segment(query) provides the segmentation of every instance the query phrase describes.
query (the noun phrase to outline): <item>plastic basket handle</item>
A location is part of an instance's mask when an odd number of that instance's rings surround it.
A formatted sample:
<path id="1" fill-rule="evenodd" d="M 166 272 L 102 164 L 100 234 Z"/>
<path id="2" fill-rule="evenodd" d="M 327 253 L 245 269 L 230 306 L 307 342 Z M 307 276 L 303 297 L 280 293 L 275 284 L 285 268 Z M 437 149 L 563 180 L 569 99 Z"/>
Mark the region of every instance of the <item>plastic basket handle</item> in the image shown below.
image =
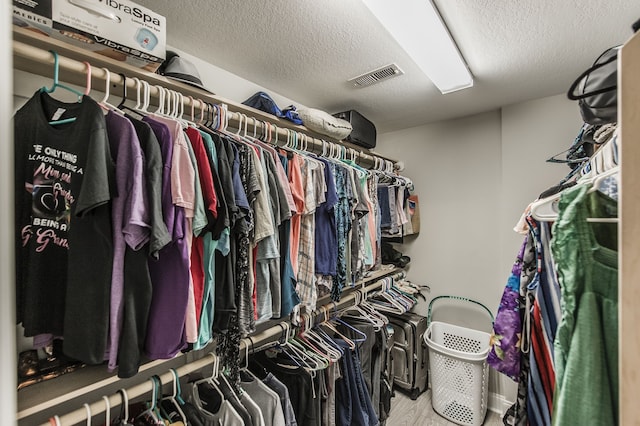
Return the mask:
<path id="1" fill-rule="evenodd" d="M 483 304 L 477 301 L 463 297 L 459 296 L 449 296 L 445 295 L 443 296 L 439 296 L 432 299 L 430 303 L 428 308 L 427 323 L 428 328 L 431 322 L 432 309 L 434 302 L 440 299 L 452 299 L 459 300 L 476 304 L 483 308 L 489 315 L 493 326 L 494 321 L 494 317 L 491 311 Z"/>

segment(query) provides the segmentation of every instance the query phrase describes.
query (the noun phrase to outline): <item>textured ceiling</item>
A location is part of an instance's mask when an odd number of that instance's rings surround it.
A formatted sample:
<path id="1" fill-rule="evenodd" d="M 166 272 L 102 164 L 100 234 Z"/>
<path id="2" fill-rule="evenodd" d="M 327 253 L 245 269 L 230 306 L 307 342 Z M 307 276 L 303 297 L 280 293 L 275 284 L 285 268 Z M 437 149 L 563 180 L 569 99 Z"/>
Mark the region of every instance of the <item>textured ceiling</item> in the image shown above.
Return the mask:
<path id="1" fill-rule="evenodd" d="M 375 19 L 360 0 L 214 0 L 167 1 L 135 0 L 141 4 L 167 17 L 168 44 L 224 69 L 302 104 L 332 112 L 355 108 L 374 123 L 380 132 L 390 131 L 444 119 L 473 114 L 517 102 L 565 92 L 573 80 L 606 48 L 623 42 L 632 35 L 631 24 L 640 17 L 640 2 L 636 0 L 516 0 L 435 0 L 438 8 L 474 76 L 475 84 L 473 88 L 446 95 L 440 93 Z M 397 63 L 406 74 L 366 88 L 353 88 L 345 80 L 393 62 Z"/>

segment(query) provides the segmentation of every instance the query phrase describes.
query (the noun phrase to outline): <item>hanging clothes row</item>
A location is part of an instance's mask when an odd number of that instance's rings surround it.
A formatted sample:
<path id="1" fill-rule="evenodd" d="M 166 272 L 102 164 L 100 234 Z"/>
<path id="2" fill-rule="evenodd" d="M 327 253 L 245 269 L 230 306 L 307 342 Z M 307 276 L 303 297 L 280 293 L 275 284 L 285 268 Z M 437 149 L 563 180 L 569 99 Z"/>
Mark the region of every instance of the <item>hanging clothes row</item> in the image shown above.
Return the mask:
<path id="1" fill-rule="evenodd" d="M 618 376 L 617 365 L 618 337 L 617 186 L 618 162 L 618 135 L 613 126 L 595 132 L 604 135 L 596 152 L 578 170 L 573 179 L 547 191 L 528 207 L 516 230 L 526 235 L 501 300 L 492 338 L 493 345 L 488 360 L 489 364 L 519 383 L 518 399 L 508 413 L 510 424 L 542 425 L 576 423 L 618 424 Z M 585 394 L 584 389 L 595 385 L 599 392 Z"/>
<path id="2" fill-rule="evenodd" d="M 179 93 L 157 86 L 160 96 L 158 110 L 150 112 L 150 85 L 139 80 L 136 107 L 127 106 L 124 98 L 117 108 L 109 103 L 109 70 L 104 98 L 98 103 L 89 96 L 90 84 L 75 104 L 58 101 L 49 94 L 59 88 L 73 90 L 59 83 L 56 65 L 53 86 L 39 90 L 15 115 L 17 311 L 26 336 L 34 336 L 41 346 L 62 338 L 64 355 L 91 364 L 107 363 L 121 378 L 135 375 L 144 356 L 153 359 L 173 358 L 178 352 L 206 347 L 215 332 L 223 334 L 229 357 L 236 357 L 239 339 L 255 330 L 255 324 L 273 318 L 286 318 L 298 304 L 313 311 L 319 293 L 328 292 L 337 301 L 345 285 L 351 285 L 367 271 L 379 266 L 380 220 L 377 186 L 380 179 L 395 179 L 400 185 L 409 183 L 387 171 L 362 169 L 344 150 L 329 149 L 317 154 L 306 152 L 308 138 L 291 131 L 283 148 L 270 138 L 271 128 L 266 122 L 263 134 L 249 136 L 246 118 L 234 134 L 227 129 L 229 114 L 225 106 L 212 106 L 213 116 L 184 119 L 184 97 Z"/>
<path id="3" fill-rule="evenodd" d="M 357 290 L 348 297 L 354 301 L 340 304 L 341 308 L 323 307 L 313 314 L 304 314 L 299 328 L 293 330 L 287 321 L 275 327 L 280 333 L 270 333 L 265 345 L 260 336 L 246 339 L 244 347 L 244 366 L 239 366 L 238 377 L 234 380 L 230 371 L 223 366 L 220 358 L 214 355 L 212 361 L 209 356 L 194 362 L 194 368 L 182 367 L 167 374 L 151 376 L 146 393 L 146 402 L 133 404 L 128 402 L 141 396 L 139 390 L 134 393 L 121 389 L 118 394 L 82 408 L 76 413 L 100 420 L 107 414 L 111 419 L 112 404 L 120 404 L 118 417 L 119 421 L 137 425 L 155 424 L 162 419 L 172 424 L 212 424 L 283 425 L 378 424 L 386 419 L 389 411 L 392 385 L 390 349 L 392 328 L 388 327 L 388 318 L 377 309 L 376 299 L 387 293 L 385 300 L 403 300 L 403 306 L 412 307 L 413 295 L 420 290 L 412 283 L 390 277 L 367 288 L 375 288 L 382 284 L 382 289 L 369 293 L 372 297 L 367 301 L 364 289 Z M 71 414 L 60 417 L 52 416 L 51 421 L 62 425 L 80 419 Z M 172 385 L 163 397 L 162 380 Z"/>

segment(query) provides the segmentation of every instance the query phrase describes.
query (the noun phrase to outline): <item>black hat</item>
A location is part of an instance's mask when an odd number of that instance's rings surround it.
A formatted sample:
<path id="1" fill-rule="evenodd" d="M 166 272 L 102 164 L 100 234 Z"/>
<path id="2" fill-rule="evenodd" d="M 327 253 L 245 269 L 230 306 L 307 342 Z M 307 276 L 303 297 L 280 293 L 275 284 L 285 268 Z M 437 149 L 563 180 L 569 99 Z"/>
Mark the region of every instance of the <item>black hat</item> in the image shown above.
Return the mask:
<path id="1" fill-rule="evenodd" d="M 166 53 L 167 57 L 155 73 L 157 73 L 171 79 L 183 82 L 211 93 L 209 90 L 204 87 L 199 74 L 195 66 L 189 61 L 181 57 L 176 53 L 172 51 L 167 51 Z"/>

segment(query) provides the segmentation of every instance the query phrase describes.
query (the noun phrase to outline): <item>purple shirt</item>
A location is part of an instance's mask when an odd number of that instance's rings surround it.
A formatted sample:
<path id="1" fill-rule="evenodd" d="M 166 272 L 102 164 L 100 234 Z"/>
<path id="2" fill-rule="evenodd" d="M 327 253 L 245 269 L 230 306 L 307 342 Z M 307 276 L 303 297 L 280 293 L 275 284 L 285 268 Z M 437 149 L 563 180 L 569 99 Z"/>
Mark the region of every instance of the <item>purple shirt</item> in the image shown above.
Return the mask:
<path id="1" fill-rule="evenodd" d="M 149 259 L 149 267 L 153 288 L 153 292 L 145 343 L 145 354 L 152 359 L 164 359 L 171 358 L 187 346 L 184 336 L 185 317 L 188 300 L 190 269 L 185 227 L 186 221 L 184 208 L 177 206 L 173 204 L 171 188 L 171 176 L 173 149 L 173 140 L 170 129 L 164 124 L 150 117 L 146 117 L 142 120 L 150 125 L 160 144 L 164 166 L 162 180 L 162 206 L 164 219 L 172 239 L 170 243 L 160 250 L 158 260 Z"/>
<path id="2" fill-rule="evenodd" d="M 139 250 L 149 241 L 150 231 L 150 221 L 148 213 L 148 202 L 144 172 L 144 160 L 140 144 L 135 129 L 130 121 L 120 114 L 110 111 L 106 114 L 106 122 L 111 154 L 115 164 L 116 187 L 117 193 L 112 202 L 112 223 L 114 252 L 112 272 L 109 339 L 107 347 L 108 366 L 110 370 L 116 369 L 118 349 L 123 319 L 123 306 L 124 272 L 125 252 L 127 244 L 132 250 Z"/>

